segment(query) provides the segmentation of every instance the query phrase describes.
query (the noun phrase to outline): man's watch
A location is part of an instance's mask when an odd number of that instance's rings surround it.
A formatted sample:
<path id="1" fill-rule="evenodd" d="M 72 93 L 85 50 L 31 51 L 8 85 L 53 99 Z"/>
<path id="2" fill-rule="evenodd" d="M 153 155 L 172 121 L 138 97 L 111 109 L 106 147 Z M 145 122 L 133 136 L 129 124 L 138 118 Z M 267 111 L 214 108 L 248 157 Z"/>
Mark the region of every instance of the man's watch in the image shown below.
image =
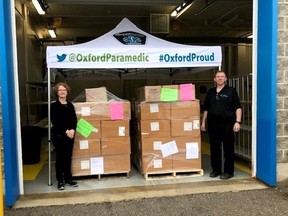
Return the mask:
<path id="1" fill-rule="evenodd" d="M 236 123 L 241 124 L 241 122 L 240 121 L 236 121 Z"/>

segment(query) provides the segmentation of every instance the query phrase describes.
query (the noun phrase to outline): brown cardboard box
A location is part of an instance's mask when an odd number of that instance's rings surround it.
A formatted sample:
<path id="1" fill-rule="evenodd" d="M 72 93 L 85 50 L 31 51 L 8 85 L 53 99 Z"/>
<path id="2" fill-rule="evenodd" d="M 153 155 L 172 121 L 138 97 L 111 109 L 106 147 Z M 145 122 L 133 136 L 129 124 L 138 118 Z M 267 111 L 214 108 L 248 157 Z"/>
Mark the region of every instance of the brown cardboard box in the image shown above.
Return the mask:
<path id="1" fill-rule="evenodd" d="M 201 138 L 200 133 L 198 137 L 182 136 L 184 137 L 174 137 L 173 139 L 175 140 L 179 153 L 186 153 L 187 148 L 189 151 L 189 145 L 191 145 L 191 143 L 195 143 L 196 144 L 197 142 L 199 151 L 201 154 Z"/>
<path id="2" fill-rule="evenodd" d="M 153 154 L 151 152 L 151 154 L 143 156 L 140 161 L 141 172 L 144 173 L 163 173 L 172 172 L 173 168 L 172 167 L 172 156 L 170 156 L 163 158 L 162 156 Z"/>
<path id="3" fill-rule="evenodd" d="M 110 111 L 111 103 L 113 102 L 76 102 L 78 103 L 73 103 L 75 108 L 76 114 L 78 119 L 82 118 L 86 120 L 111 120 L 111 115 Z M 131 117 L 131 113 L 130 102 L 128 101 L 124 101 L 122 102 L 116 102 L 118 103 L 122 103 L 123 105 L 123 120 L 129 120 Z"/>
<path id="4" fill-rule="evenodd" d="M 177 85 L 162 85 L 161 88 L 167 88 L 174 89 L 178 90 L 179 88 L 179 86 Z"/>
<path id="5" fill-rule="evenodd" d="M 98 120 L 85 120 L 95 128 L 90 134 L 87 138 L 82 135 L 77 131 L 76 132 L 75 136 L 75 140 L 90 139 L 96 139 L 101 137 L 101 130 L 100 121 Z M 79 122 L 79 119 L 78 120 Z"/>
<path id="6" fill-rule="evenodd" d="M 142 154 L 143 156 L 151 154 L 155 154 L 162 155 L 160 146 L 163 144 L 171 141 L 171 138 L 169 137 L 142 137 L 140 143 L 141 141 Z"/>
<path id="7" fill-rule="evenodd" d="M 86 101 L 89 102 L 107 102 L 107 91 L 106 87 L 100 87 L 98 88 L 91 88 L 85 89 L 85 93 Z"/>
<path id="8" fill-rule="evenodd" d="M 86 157 L 90 155 L 99 156 L 101 155 L 100 140 L 101 139 L 85 139 L 81 140 L 75 140 L 73 148 L 73 152 L 72 156 L 75 157 Z"/>
<path id="9" fill-rule="evenodd" d="M 130 154 L 119 154 L 117 155 L 109 155 L 103 156 L 104 158 L 104 174 L 115 173 L 120 173 L 127 172 L 127 173 L 131 171 Z"/>
<path id="10" fill-rule="evenodd" d="M 101 124 L 102 138 L 108 137 L 112 138 L 113 137 L 129 137 L 130 133 L 129 126 L 129 120 L 118 120 L 112 121 L 106 120 L 108 121 L 101 121 Z"/>
<path id="11" fill-rule="evenodd" d="M 141 127 L 137 127 L 140 129 L 141 136 L 158 137 L 170 137 L 170 120 L 142 120 L 139 122 L 140 126 Z"/>
<path id="12" fill-rule="evenodd" d="M 171 105 L 171 119 L 188 119 L 196 117 L 200 118 L 200 104 L 199 100 L 193 100 L 195 101 L 172 102 Z"/>
<path id="13" fill-rule="evenodd" d="M 191 171 L 195 170 L 196 171 L 200 170 L 202 166 L 201 163 L 201 154 L 199 154 L 199 158 L 195 159 L 187 159 L 187 155 L 184 153 L 182 154 L 174 154 L 173 157 L 173 171 Z"/>
<path id="14" fill-rule="evenodd" d="M 130 172 L 131 168 L 130 161 L 130 154 L 119 154 L 121 155 L 99 156 L 92 156 L 88 157 L 72 158 L 71 171 L 73 176 L 80 176 L 95 175 L 102 174 L 117 173 Z"/>
<path id="15" fill-rule="evenodd" d="M 100 157 L 96 155 L 94 156 L 89 156 L 76 158 L 72 157 L 71 169 L 72 175 L 73 176 L 80 176 L 95 175 L 100 173 L 93 174 L 91 168 L 91 159 L 94 158 L 98 158 Z"/>
<path id="16" fill-rule="evenodd" d="M 198 118 L 194 118 L 196 119 L 175 119 L 171 120 L 171 137 L 186 136 L 195 137 L 199 137 L 200 135 L 200 119 Z"/>
<path id="17" fill-rule="evenodd" d="M 88 121 L 89 120 L 110 120 L 110 113 L 108 108 L 108 103 L 102 102 L 75 102 L 74 105 L 76 113 L 78 119 L 82 118 Z"/>
<path id="18" fill-rule="evenodd" d="M 146 86 L 137 89 L 137 100 L 139 101 L 154 102 L 158 102 L 160 101 L 161 91 L 161 86 Z"/>
<path id="19" fill-rule="evenodd" d="M 151 119 L 170 119 L 170 103 L 163 103 L 165 102 L 152 103 L 151 102 L 147 103 L 143 102 L 138 105 L 137 114 L 138 112 L 138 118 L 142 120 Z"/>
<path id="20" fill-rule="evenodd" d="M 130 154 L 131 152 L 130 141 L 130 137 L 126 137 L 108 138 L 105 137 L 101 139 L 101 154 L 103 155 L 107 155 L 124 154 Z"/>

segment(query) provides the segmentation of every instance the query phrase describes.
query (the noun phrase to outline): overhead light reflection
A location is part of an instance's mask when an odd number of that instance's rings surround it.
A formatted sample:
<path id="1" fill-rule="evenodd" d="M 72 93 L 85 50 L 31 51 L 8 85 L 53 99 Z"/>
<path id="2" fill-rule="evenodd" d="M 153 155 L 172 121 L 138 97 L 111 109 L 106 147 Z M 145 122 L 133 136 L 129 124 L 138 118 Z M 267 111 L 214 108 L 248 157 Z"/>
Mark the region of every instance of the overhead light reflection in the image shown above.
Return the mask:
<path id="1" fill-rule="evenodd" d="M 176 7 L 170 15 L 176 19 L 180 16 L 186 11 L 187 11 L 188 7 L 189 9 L 192 4 L 193 4 L 194 0 L 189 0 Z"/>
<path id="2" fill-rule="evenodd" d="M 45 15 L 45 11 L 47 10 L 48 6 L 48 5 L 43 3 L 42 0 L 32 0 L 32 2 L 37 11 L 40 15 Z"/>
<path id="3" fill-rule="evenodd" d="M 56 38 L 56 36 L 57 38 L 56 33 L 54 29 L 49 29 L 48 31 L 50 35 L 52 38 Z"/>

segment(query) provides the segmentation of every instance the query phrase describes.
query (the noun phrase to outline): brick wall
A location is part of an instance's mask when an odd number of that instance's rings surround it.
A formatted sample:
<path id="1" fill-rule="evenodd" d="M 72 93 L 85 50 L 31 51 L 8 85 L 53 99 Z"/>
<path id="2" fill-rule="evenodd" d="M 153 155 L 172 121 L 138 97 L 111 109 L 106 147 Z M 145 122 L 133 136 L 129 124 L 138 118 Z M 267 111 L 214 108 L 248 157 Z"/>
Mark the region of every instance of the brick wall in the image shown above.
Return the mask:
<path id="1" fill-rule="evenodd" d="M 277 91 L 277 182 L 287 181 L 288 177 L 288 0 L 278 0 L 278 61 L 278 65 L 277 72 L 278 70 Z"/>

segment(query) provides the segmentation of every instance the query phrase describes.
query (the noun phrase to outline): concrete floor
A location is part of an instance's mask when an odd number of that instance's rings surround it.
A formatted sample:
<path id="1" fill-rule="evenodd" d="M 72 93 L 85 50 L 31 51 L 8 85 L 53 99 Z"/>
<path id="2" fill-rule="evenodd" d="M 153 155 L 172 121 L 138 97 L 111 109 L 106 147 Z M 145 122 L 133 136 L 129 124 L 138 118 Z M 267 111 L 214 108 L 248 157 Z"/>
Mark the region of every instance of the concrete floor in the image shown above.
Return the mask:
<path id="1" fill-rule="evenodd" d="M 170 196 L 198 193 L 217 192 L 234 191 L 267 188 L 266 185 L 252 178 L 250 173 L 245 170 L 241 169 L 236 162 L 235 177 L 229 180 L 221 180 L 218 178 L 210 178 L 209 173 L 211 172 L 209 155 L 202 153 L 202 161 L 203 175 L 201 176 L 194 174 L 180 174 L 175 177 L 167 175 L 165 176 L 152 176 L 148 180 L 132 165 L 131 173 L 128 178 L 126 174 L 112 175 L 102 175 L 99 181 L 98 176 L 78 177 L 79 187 L 75 188 L 67 186 L 64 191 L 57 191 L 57 182 L 55 181 L 54 162 L 52 165 L 52 175 L 53 185 L 48 186 L 48 163 L 43 167 L 35 181 L 24 181 L 24 191 L 25 195 L 20 196 L 13 208 L 19 208 L 37 206 L 58 205 L 82 203 L 119 201 L 122 200 L 153 197 Z"/>

